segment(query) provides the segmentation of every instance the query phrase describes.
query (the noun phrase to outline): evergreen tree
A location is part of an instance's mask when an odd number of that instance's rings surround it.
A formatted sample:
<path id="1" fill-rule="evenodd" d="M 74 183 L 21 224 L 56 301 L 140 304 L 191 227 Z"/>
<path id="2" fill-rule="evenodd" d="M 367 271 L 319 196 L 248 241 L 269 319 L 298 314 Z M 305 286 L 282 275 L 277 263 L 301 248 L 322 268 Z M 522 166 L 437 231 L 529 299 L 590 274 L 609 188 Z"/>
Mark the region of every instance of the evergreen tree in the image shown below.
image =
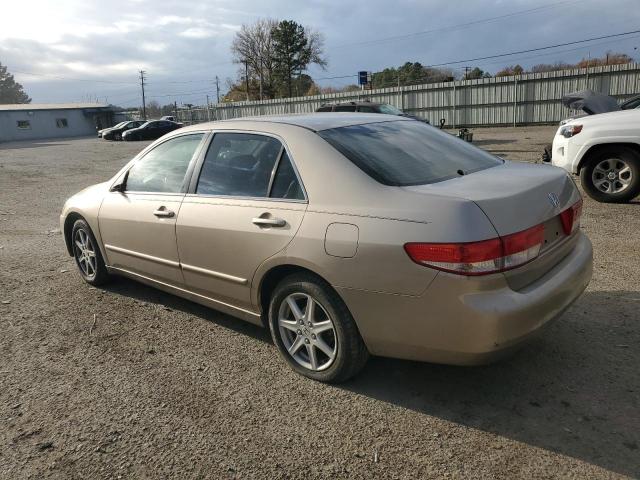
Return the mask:
<path id="1" fill-rule="evenodd" d="M 16 82 L 13 76 L 8 71 L 6 66 L 3 66 L 0 62 L 0 104 L 22 104 L 31 102 L 31 98 L 25 93 L 21 84 Z"/>

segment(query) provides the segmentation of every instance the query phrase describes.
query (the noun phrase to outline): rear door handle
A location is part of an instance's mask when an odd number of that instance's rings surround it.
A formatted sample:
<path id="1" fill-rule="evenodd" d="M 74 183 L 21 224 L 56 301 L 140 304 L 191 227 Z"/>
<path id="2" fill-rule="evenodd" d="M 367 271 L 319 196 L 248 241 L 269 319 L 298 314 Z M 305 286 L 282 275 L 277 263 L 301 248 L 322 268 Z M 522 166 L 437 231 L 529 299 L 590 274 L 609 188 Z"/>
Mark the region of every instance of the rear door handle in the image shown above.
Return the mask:
<path id="1" fill-rule="evenodd" d="M 156 217 L 167 218 L 171 218 L 175 216 L 175 213 L 172 211 L 167 209 L 167 208 L 163 206 L 158 209 L 153 212 L 153 213 Z"/>
<path id="2" fill-rule="evenodd" d="M 270 218 L 258 217 L 252 219 L 252 223 L 259 226 L 282 227 L 286 226 L 286 221 L 282 219 L 278 218 Z"/>

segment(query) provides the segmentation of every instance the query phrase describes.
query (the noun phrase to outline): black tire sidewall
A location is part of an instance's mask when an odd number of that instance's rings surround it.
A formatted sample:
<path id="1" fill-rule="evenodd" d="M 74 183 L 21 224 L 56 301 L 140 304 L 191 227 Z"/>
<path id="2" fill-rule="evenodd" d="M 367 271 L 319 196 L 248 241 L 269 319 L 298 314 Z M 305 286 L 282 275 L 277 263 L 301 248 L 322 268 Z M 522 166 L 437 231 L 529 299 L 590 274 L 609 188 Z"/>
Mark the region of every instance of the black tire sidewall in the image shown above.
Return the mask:
<path id="1" fill-rule="evenodd" d="M 97 241 L 88 223 L 83 219 L 78 219 L 74 224 L 71 233 L 71 246 L 75 263 L 78 269 L 78 272 L 85 282 L 95 286 L 103 284 L 109 280 L 109 274 L 107 270 Z M 91 277 L 86 276 L 80 267 L 78 259 L 76 255 L 75 239 L 76 233 L 80 229 L 84 230 L 90 238 L 94 247 L 96 255 L 96 272 L 95 276 Z"/>
<path id="2" fill-rule="evenodd" d="M 613 146 L 611 147 L 603 148 L 591 156 L 580 171 L 580 177 L 581 183 L 587 195 L 597 201 L 605 203 L 623 203 L 628 202 L 640 194 L 640 155 L 632 149 L 622 146 Z M 597 189 L 593 183 L 592 177 L 593 171 L 600 162 L 607 159 L 614 159 L 617 158 L 622 160 L 628 164 L 632 171 L 632 184 L 625 190 L 617 194 L 609 194 Z"/>
<path id="3" fill-rule="evenodd" d="M 269 326 L 273 340 L 281 354 L 294 371 L 317 381 L 337 383 L 348 379 L 360 370 L 364 362 L 355 368 L 350 364 L 352 360 L 349 350 L 361 348 L 365 350 L 353 319 L 346 306 L 334 291 L 322 281 L 311 276 L 302 274 L 303 275 L 293 275 L 284 279 L 275 289 L 269 305 Z M 313 371 L 305 368 L 297 363 L 287 351 L 281 338 L 277 322 L 280 306 L 284 299 L 292 293 L 304 293 L 312 296 L 325 310 L 333 321 L 337 345 L 336 357 L 330 367 L 322 371 Z M 353 338 L 354 334 L 358 338 Z"/>

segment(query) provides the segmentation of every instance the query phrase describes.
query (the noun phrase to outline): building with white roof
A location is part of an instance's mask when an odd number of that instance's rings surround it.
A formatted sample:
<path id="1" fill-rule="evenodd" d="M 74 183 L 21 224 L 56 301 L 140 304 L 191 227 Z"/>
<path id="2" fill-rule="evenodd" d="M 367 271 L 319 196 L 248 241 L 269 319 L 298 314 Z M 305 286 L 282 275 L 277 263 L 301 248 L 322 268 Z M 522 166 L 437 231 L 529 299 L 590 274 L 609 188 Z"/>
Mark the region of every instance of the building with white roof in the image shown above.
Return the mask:
<path id="1" fill-rule="evenodd" d="M 94 135 L 99 128 L 106 128 L 114 123 L 116 113 L 114 107 L 106 104 L 94 103 L 71 103 L 67 104 L 16 104 L 0 105 L 0 142 L 13 141 L 70 137 Z"/>

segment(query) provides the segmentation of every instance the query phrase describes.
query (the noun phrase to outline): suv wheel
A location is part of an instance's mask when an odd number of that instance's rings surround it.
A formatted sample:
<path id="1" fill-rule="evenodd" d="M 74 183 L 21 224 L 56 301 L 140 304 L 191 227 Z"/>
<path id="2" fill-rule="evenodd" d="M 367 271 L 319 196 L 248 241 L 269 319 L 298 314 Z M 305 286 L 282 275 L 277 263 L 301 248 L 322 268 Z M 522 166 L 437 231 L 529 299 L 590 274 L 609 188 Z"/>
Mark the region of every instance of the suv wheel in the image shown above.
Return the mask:
<path id="1" fill-rule="evenodd" d="M 635 150 L 622 146 L 613 146 L 600 149 L 588 159 L 580 172 L 581 183 L 586 193 L 592 198 L 600 202 L 611 203 L 621 203 L 630 201 L 640 193 L 640 156 Z"/>

